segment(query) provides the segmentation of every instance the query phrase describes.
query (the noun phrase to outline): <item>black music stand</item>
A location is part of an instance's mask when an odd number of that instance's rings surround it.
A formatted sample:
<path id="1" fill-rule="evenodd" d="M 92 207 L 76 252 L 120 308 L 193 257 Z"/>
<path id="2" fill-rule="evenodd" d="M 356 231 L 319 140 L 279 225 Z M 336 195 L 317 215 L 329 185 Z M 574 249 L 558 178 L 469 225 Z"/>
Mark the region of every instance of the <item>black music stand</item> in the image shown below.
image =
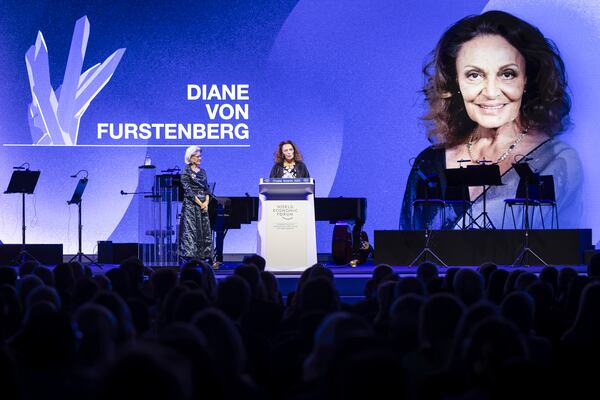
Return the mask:
<path id="1" fill-rule="evenodd" d="M 37 184 L 40 175 L 40 171 L 32 171 L 28 170 L 19 170 L 13 171 L 9 184 L 4 194 L 20 193 L 22 196 L 22 245 L 17 259 L 22 265 L 26 258 L 37 260 L 25 250 L 26 246 L 25 203 L 25 194 L 33 194 L 35 188 Z"/>
<path id="2" fill-rule="evenodd" d="M 88 178 L 85 177 L 79 180 L 71 199 L 66 203 L 70 205 L 75 203 L 78 207 L 78 252 L 68 261 L 70 262 L 74 261 L 76 258 L 79 263 L 82 263 L 83 258 L 87 259 L 90 263 L 90 264 L 94 264 L 100 267 L 100 265 L 93 260 L 82 252 L 82 196 L 88 182 Z"/>
<path id="3" fill-rule="evenodd" d="M 422 257 L 426 262 L 428 260 L 427 256 L 430 255 L 437 263 L 447 267 L 447 264 L 428 246 L 431 238 L 431 233 L 429 227 L 429 223 L 425 223 L 424 237 L 425 241 L 423 248 L 415 258 L 408 266 L 416 266 L 418 262 Z M 429 189 L 438 188 L 439 178 L 437 174 L 425 174 L 418 166 L 416 172 L 426 185 L 425 188 L 425 204 L 429 203 Z M 442 216 L 444 215 L 443 209 L 444 205 L 442 201 Z M 442 217 L 442 226 L 444 221 Z"/>
<path id="4" fill-rule="evenodd" d="M 461 230 L 467 229 L 466 220 L 469 216 L 471 223 L 468 225 L 472 225 L 473 217 L 470 211 L 470 198 L 467 174 L 468 169 L 461 165 L 460 168 L 445 169 L 444 171 L 446 178 L 446 190 L 444 196 L 444 200 L 447 204 L 458 203 L 462 205 L 463 216 L 460 228 Z M 458 163 L 469 162 L 471 160 L 459 160 Z M 458 221 L 453 225 L 456 226 L 459 221 Z"/>
<path id="5" fill-rule="evenodd" d="M 523 184 L 525 189 L 524 210 L 525 214 L 525 234 L 524 241 L 521 247 L 521 251 L 513 263 L 512 266 L 525 266 L 524 262 L 529 254 L 546 266 L 548 265 L 544 260 L 529 247 L 529 235 L 530 231 L 529 216 L 528 210 L 530 201 L 539 198 L 538 187 L 540 180 L 539 175 L 532 171 L 528 163 L 527 162 L 513 164 L 513 167 L 519 176 L 520 180 Z M 534 193 L 530 192 L 530 187 L 536 188 Z"/>
<path id="6" fill-rule="evenodd" d="M 483 199 L 483 209 L 481 214 L 474 218 L 469 227 L 476 226 L 481 229 L 496 229 L 492 221 L 487 212 L 486 203 L 486 195 L 487 193 L 486 186 L 498 186 L 502 184 L 499 165 L 497 164 L 485 165 L 485 163 L 490 161 L 483 160 L 479 161 L 480 165 L 473 165 L 467 166 L 467 186 L 480 186 L 484 189 L 482 193 Z M 481 220 L 481 224 L 476 221 Z"/>

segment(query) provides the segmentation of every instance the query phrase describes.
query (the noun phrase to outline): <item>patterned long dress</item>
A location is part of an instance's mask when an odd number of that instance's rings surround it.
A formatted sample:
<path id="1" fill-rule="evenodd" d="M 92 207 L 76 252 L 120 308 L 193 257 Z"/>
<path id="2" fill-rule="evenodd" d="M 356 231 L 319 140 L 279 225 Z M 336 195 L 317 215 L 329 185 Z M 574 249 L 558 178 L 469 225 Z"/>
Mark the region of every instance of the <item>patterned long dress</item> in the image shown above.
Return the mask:
<path id="1" fill-rule="evenodd" d="M 201 167 L 198 172 L 194 172 L 188 164 L 181 174 L 181 181 L 184 191 L 184 197 L 182 206 L 179 230 L 179 256 L 187 258 L 212 259 L 213 253 L 212 233 L 210 225 L 209 216 L 208 212 L 201 209 L 199 205 L 195 203 L 194 197 L 198 197 L 199 201 L 204 201 L 209 193 L 209 189 L 206 172 Z"/>

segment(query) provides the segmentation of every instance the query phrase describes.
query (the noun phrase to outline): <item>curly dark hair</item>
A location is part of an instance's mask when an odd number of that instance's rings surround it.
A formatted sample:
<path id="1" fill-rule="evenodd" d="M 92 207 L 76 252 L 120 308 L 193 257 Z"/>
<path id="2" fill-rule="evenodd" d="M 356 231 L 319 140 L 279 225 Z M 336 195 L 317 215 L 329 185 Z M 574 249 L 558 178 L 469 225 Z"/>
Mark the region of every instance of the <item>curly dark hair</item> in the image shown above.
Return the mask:
<path id="1" fill-rule="evenodd" d="M 429 140 L 448 147 L 464 143 L 477 124 L 468 117 L 463 100 L 459 92 L 456 65 L 456 60 L 462 45 L 476 37 L 484 35 L 499 35 L 516 48 L 525 59 L 527 83 L 520 110 L 520 121 L 523 127 L 536 129 L 551 135 L 564 131 L 570 123 L 569 118 L 571 102 L 567 87 L 565 67 L 558 50 L 552 41 L 544 37 L 538 28 L 508 13 L 500 11 L 490 11 L 483 14 L 465 17 L 450 27 L 442 36 L 423 69 L 426 81 L 422 91 L 429 106 L 429 110 L 422 119 L 429 122 L 428 131 Z"/>
<path id="2" fill-rule="evenodd" d="M 302 161 L 302 156 L 297 146 L 293 141 L 289 140 L 284 140 L 279 143 L 276 150 L 274 154 L 275 162 L 276 164 L 280 164 L 284 162 L 284 156 L 282 150 L 283 145 L 288 144 L 292 145 L 292 146 L 294 150 L 294 161 Z"/>

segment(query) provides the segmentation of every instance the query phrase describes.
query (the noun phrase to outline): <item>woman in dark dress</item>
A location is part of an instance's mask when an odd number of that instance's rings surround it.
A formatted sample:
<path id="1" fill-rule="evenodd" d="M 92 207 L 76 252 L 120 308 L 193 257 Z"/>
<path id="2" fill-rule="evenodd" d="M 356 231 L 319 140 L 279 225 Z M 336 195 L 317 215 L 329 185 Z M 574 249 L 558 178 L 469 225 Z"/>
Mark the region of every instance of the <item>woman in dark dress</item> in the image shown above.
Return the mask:
<path id="1" fill-rule="evenodd" d="M 202 157 L 202 149 L 198 146 L 191 146 L 186 149 L 185 158 L 186 166 L 181 175 L 181 181 L 184 191 L 184 197 L 182 206 L 179 230 L 179 255 L 182 260 L 193 258 L 212 261 L 213 255 L 212 233 L 209 220 L 208 207 L 210 199 L 210 193 L 205 170 L 199 167 Z"/>
<path id="2" fill-rule="evenodd" d="M 270 178 L 309 178 L 310 176 L 307 167 L 302 161 L 302 156 L 294 142 L 287 140 L 279 143 L 275 153 L 275 164 L 272 168 L 270 175 Z"/>

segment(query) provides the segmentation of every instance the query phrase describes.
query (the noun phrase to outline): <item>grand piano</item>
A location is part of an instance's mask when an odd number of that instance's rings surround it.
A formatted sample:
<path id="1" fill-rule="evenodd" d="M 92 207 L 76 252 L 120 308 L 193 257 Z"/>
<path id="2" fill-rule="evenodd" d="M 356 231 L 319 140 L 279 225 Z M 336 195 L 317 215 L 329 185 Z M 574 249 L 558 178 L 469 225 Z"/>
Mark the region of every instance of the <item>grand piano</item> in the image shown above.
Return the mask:
<path id="1" fill-rule="evenodd" d="M 242 224 L 248 224 L 258 220 L 258 211 L 259 201 L 258 197 L 244 196 L 246 197 L 215 197 L 216 201 L 209 203 L 209 211 L 212 227 L 216 234 L 215 255 L 217 261 L 222 261 L 224 239 L 229 229 L 240 229 Z M 338 197 L 336 198 L 315 198 L 315 220 L 320 221 L 328 221 L 334 224 L 340 221 L 347 221 L 353 225 L 352 238 L 354 256 L 358 255 L 360 248 L 360 234 L 366 221 L 366 198 L 356 198 Z"/>

